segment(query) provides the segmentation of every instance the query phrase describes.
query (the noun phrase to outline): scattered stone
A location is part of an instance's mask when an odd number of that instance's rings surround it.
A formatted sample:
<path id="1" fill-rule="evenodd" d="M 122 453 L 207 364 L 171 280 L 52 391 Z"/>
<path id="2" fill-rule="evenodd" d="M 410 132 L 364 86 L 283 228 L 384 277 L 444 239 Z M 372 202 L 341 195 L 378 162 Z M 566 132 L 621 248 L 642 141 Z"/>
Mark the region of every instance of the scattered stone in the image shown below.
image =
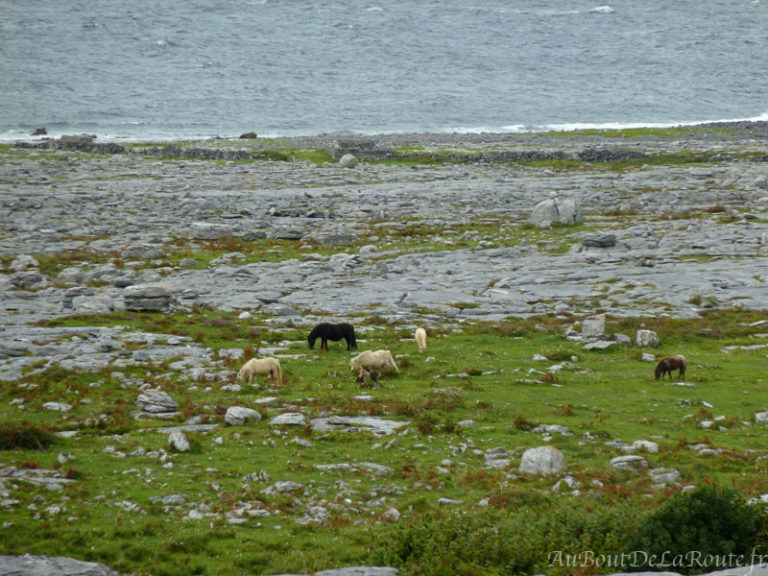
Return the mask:
<path id="1" fill-rule="evenodd" d="M 395 421 L 374 417 L 370 417 L 331 416 L 311 420 L 312 429 L 319 432 L 336 431 L 340 431 L 357 432 L 361 430 L 365 430 L 380 436 L 392 434 L 401 428 L 408 425 L 409 421 Z"/>
<path id="2" fill-rule="evenodd" d="M 261 420 L 261 414 L 255 410 L 250 408 L 239 406 L 232 406 L 227 409 L 225 416 L 225 421 L 228 425 L 233 426 L 243 425 L 250 420 Z"/>
<path id="3" fill-rule="evenodd" d="M 680 472 L 673 468 L 655 468 L 650 470 L 649 471 L 649 475 L 654 484 L 677 484 L 681 479 Z"/>
<path id="4" fill-rule="evenodd" d="M 648 467 L 648 463 L 642 456 L 636 455 L 627 455 L 613 458 L 610 462 L 611 467 L 634 472 L 644 469 Z"/>
<path id="5" fill-rule="evenodd" d="M 395 523 L 399 521 L 401 517 L 399 510 L 393 507 L 388 509 L 380 515 L 381 520 L 388 522 Z"/>
<path id="6" fill-rule="evenodd" d="M 169 445 L 177 452 L 185 452 L 190 451 L 191 447 L 188 440 L 186 436 L 182 431 L 178 430 L 174 430 L 169 434 L 168 441 Z"/>
<path id="7" fill-rule="evenodd" d="M 591 316 L 586 317 L 582 320 L 581 337 L 584 342 L 588 342 L 603 339 L 605 335 L 606 315 L 602 314 Z"/>
<path id="8" fill-rule="evenodd" d="M 344 154 L 339 161 L 340 166 L 344 168 L 353 168 L 358 165 L 358 161 L 356 157 L 352 154 Z"/>
<path id="9" fill-rule="evenodd" d="M 137 284 L 126 287 L 123 292 L 124 306 L 127 311 L 167 311 L 170 307 L 173 301 L 173 296 L 166 286 L 150 284 Z"/>
<path id="10" fill-rule="evenodd" d="M 535 226 L 541 228 L 548 228 L 554 224 L 573 225 L 583 223 L 584 219 L 580 205 L 577 200 L 569 198 L 564 199 L 552 198 L 540 202 L 533 210 L 529 221 Z"/>
<path id="11" fill-rule="evenodd" d="M 305 416 L 301 413 L 286 413 L 274 417 L 270 422 L 270 426 L 306 426 L 307 422 Z"/>
<path id="12" fill-rule="evenodd" d="M 165 392 L 159 389 L 147 389 L 139 394 L 136 402 L 141 412 L 159 418 L 174 418 L 178 413 L 178 404 Z"/>
<path id="13" fill-rule="evenodd" d="M 554 474 L 562 471 L 565 467 L 565 459 L 563 454 L 557 449 L 551 446 L 543 446 L 529 449 L 523 453 L 519 467 L 519 472 L 530 474 Z"/>
<path id="14" fill-rule="evenodd" d="M 582 241 L 582 245 L 586 247 L 608 248 L 616 245 L 616 238 L 615 234 L 601 233 L 587 235 Z"/>
<path id="15" fill-rule="evenodd" d="M 658 336 L 655 331 L 644 329 L 639 329 L 636 333 L 635 341 L 637 346 L 642 348 L 655 347 L 659 346 L 659 340 Z"/>
<path id="16" fill-rule="evenodd" d="M 23 556 L 0 556 L 0 575 L 5 576 L 121 576 L 118 572 L 114 571 L 102 564 L 77 560 L 65 557 L 37 556 L 25 555 Z"/>
<path id="17" fill-rule="evenodd" d="M 73 407 L 71 404 L 58 402 L 45 402 L 42 407 L 46 410 L 61 412 L 66 412 L 70 411 Z"/>

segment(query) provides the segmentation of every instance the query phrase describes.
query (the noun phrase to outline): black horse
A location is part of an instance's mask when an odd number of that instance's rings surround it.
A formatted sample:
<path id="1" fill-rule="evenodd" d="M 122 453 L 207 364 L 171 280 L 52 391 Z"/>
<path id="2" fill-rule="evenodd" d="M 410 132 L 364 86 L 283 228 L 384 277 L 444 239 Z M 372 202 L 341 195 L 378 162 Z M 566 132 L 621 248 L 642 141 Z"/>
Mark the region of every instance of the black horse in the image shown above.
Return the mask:
<path id="1" fill-rule="evenodd" d="M 338 341 L 343 338 L 347 343 L 347 350 L 355 350 L 357 345 L 353 326 L 347 323 L 334 324 L 328 323 L 321 323 L 312 329 L 308 337 L 309 348 L 313 349 L 317 338 L 321 338 L 321 349 L 328 350 L 328 340 L 334 341 Z"/>

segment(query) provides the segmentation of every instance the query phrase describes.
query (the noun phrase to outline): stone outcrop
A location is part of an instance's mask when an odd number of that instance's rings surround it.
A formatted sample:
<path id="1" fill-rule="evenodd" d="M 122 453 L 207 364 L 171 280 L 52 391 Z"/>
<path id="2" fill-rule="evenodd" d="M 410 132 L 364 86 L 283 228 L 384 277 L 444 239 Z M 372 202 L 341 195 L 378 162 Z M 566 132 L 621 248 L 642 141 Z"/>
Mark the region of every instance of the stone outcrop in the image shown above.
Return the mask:
<path id="1" fill-rule="evenodd" d="M 112 570 L 102 564 L 91 562 L 87 562 L 65 557 L 39 556 L 26 555 L 24 556 L 0 556 L 0 576 L 120 576 L 118 572 Z"/>
<path id="2" fill-rule="evenodd" d="M 529 449 L 523 453 L 519 466 L 519 471 L 523 473 L 541 475 L 556 474 L 565 469 L 565 458 L 562 452 L 556 448 L 551 446 L 542 446 Z"/>
<path id="3" fill-rule="evenodd" d="M 150 284 L 138 284 L 126 287 L 123 292 L 124 306 L 126 310 L 135 311 L 167 311 L 171 306 L 173 302 L 173 295 L 166 286 Z"/>

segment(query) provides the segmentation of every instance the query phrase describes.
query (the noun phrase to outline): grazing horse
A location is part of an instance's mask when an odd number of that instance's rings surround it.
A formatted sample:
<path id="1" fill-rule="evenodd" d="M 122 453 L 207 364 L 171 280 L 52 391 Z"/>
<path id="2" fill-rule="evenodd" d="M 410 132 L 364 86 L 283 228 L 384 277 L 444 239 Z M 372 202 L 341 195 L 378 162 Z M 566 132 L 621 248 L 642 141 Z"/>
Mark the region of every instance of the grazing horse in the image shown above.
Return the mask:
<path id="1" fill-rule="evenodd" d="M 338 341 L 342 339 L 346 340 L 347 346 L 347 350 L 352 350 L 357 349 L 357 345 L 353 325 L 346 323 L 335 324 L 327 323 L 321 323 L 312 329 L 308 337 L 308 342 L 310 349 L 314 348 L 315 341 L 319 338 L 321 339 L 321 349 L 328 350 L 328 340 L 334 341 Z"/>
<path id="2" fill-rule="evenodd" d="M 687 359 L 681 355 L 675 355 L 677 356 L 665 357 L 660 360 L 657 365 L 654 373 L 655 379 L 663 378 L 665 374 L 668 374 L 670 379 L 672 378 L 672 370 L 678 370 L 678 379 L 684 377 L 685 375 L 687 364 Z"/>
<path id="3" fill-rule="evenodd" d="M 363 352 L 350 360 L 350 366 L 351 370 L 360 373 L 363 369 L 368 370 L 380 370 L 386 368 L 392 368 L 399 373 L 398 369 L 393 356 L 389 350 L 382 350 L 372 351 L 368 350 Z"/>
<path id="4" fill-rule="evenodd" d="M 255 377 L 259 375 L 272 378 L 279 385 L 282 381 L 282 373 L 279 360 L 271 357 L 255 359 L 250 360 L 239 370 L 236 380 L 238 382 L 247 380 L 248 384 L 253 384 Z"/>

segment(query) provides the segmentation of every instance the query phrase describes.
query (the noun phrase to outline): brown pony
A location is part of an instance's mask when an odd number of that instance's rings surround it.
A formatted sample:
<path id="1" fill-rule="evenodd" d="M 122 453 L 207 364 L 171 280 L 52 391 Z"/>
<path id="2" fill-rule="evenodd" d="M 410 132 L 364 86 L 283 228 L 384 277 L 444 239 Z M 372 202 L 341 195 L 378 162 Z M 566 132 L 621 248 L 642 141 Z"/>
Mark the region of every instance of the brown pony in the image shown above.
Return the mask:
<path id="1" fill-rule="evenodd" d="M 672 370 L 678 370 L 678 379 L 683 378 L 685 375 L 687 364 L 687 360 L 682 354 L 669 357 L 665 357 L 660 360 L 656 366 L 654 374 L 656 380 L 668 373 L 670 380 L 672 377 Z"/>

